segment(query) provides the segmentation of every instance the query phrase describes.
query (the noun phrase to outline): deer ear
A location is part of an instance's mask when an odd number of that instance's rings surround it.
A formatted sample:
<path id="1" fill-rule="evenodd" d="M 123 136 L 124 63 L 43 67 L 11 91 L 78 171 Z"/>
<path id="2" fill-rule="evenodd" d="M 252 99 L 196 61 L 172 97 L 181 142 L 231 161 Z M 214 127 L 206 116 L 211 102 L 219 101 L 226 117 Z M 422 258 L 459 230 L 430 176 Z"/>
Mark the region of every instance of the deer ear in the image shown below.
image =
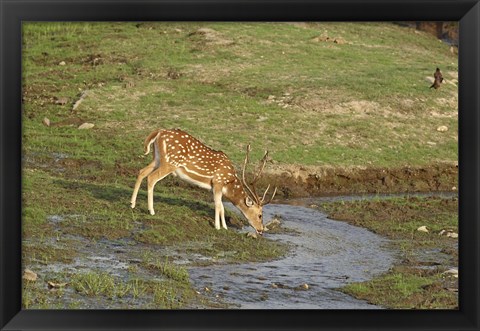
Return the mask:
<path id="1" fill-rule="evenodd" d="M 245 202 L 248 207 L 249 207 L 253 206 L 253 202 L 248 196 L 245 198 Z"/>

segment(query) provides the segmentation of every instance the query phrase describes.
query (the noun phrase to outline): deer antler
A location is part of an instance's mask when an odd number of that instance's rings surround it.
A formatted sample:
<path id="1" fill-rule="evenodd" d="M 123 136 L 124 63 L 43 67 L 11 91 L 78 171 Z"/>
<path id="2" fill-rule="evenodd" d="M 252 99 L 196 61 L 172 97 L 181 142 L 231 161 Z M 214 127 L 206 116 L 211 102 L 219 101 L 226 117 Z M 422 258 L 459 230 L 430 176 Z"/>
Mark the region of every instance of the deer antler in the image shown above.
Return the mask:
<path id="1" fill-rule="evenodd" d="M 246 150 L 246 154 L 242 171 L 242 181 L 245 188 L 252 199 L 258 204 L 260 204 L 260 202 L 258 199 L 258 197 L 255 192 L 252 191 L 252 190 L 247 183 L 245 179 L 245 172 L 249 157 L 249 153 L 251 149 L 250 143 L 249 145 L 248 143 Z"/>
<path id="2" fill-rule="evenodd" d="M 260 201 L 262 206 L 263 206 L 270 203 L 273 199 L 276 193 L 277 189 L 277 187 L 275 187 L 274 191 L 271 197 L 268 201 L 269 202 L 264 202 L 265 198 L 266 195 L 270 187 L 270 185 L 268 185 L 267 189 L 265 191 L 261 200 Z"/>
<path id="3" fill-rule="evenodd" d="M 268 202 L 265 202 L 265 197 L 271 185 L 269 185 L 263 195 L 261 200 L 256 192 L 255 185 L 263 171 L 265 167 L 267 161 L 268 155 L 268 151 L 265 151 L 265 154 L 260 162 L 261 164 L 258 171 L 250 184 L 251 188 L 247 183 L 245 179 L 245 172 L 249 157 L 249 153 L 251 149 L 250 143 L 247 147 L 247 151 L 242 172 L 242 180 L 244 185 L 246 189 L 253 199 L 257 204 L 262 206 L 267 204 L 271 202 L 276 193 L 277 189 L 276 187 L 272 196 Z"/>

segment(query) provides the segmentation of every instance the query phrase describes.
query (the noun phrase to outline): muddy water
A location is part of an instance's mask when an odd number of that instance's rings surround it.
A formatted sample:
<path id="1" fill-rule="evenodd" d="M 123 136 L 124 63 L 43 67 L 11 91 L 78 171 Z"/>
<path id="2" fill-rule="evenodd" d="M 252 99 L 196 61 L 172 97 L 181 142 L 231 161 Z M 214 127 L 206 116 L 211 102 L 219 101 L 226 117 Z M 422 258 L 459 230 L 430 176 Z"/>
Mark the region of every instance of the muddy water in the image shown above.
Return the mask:
<path id="1" fill-rule="evenodd" d="M 215 299 L 232 304 L 232 308 L 277 309 L 377 309 L 381 308 L 353 298 L 334 289 L 352 282 L 364 281 L 388 270 L 395 260 L 394 253 L 390 251 L 386 240 L 364 229 L 341 222 L 329 220 L 323 212 L 299 206 L 273 204 L 265 207 L 264 212 L 267 220 L 275 216 L 282 220 L 282 227 L 288 230 L 278 234 L 270 233 L 264 234 L 269 238 L 294 245 L 289 256 L 280 260 L 263 263 L 213 265 L 206 267 L 194 267 L 188 269 L 195 287 Z"/>

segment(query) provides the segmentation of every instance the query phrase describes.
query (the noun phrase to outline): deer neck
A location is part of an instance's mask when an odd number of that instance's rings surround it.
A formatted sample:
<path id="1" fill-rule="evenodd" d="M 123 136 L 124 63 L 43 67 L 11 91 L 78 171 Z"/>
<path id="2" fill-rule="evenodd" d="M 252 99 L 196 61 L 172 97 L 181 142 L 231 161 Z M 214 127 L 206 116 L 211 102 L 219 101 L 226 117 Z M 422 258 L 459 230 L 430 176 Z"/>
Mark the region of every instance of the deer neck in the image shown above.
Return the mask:
<path id="1" fill-rule="evenodd" d="M 238 208 L 243 212 L 245 212 L 248 208 L 245 203 L 245 200 L 247 196 L 239 179 L 235 176 L 235 180 L 232 182 L 224 186 L 223 192 L 224 196 Z"/>

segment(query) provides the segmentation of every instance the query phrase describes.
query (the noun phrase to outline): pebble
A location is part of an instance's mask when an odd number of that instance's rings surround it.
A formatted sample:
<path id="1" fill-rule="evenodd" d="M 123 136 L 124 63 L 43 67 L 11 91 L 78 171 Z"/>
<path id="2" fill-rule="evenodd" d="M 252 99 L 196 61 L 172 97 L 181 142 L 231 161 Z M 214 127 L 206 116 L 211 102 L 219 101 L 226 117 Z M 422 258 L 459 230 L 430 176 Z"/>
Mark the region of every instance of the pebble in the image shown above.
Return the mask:
<path id="1" fill-rule="evenodd" d="M 418 228 L 417 231 L 422 232 L 428 233 L 429 231 L 426 226 L 422 226 Z"/>
<path id="2" fill-rule="evenodd" d="M 36 281 L 38 277 L 37 274 L 29 269 L 25 269 L 24 273 L 22 277 L 24 279 L 30 281 Z"/>
<path id="3" fill-rule="evenodd" d="M 447 237 L 454 238 L 458 238 L 458 233 L 448 230 L 444 230 L 446 229 L 442 230 L 441 230 L 438 235 L 443 236 L 441 235 L 445 235 Z"/>
<path id="4" fill-rule="evenodd" d="M 442 273 L 445 275 L 449 275 L 453 277 L 458 278 L 458 269 L 454 268 L 448 270 Z"/>
<path id="5" fill-rule="evenodd" d="M 64 105 L 68 103 L 68 98 L 64 97 L 59 97 L 61 98 L 57 98 L 55 101 L 55 104 L 60 105 Z"/>
<path id="6" fill-rule="evenodd" d="M 289 289 L 290 289 L 290 287 L 284 284 L 280 283 L 272 283 L 271 286 L 273 288 Z"/>
<path id="7" fill-rule="evenodd" d="M 77 128 L 81 130 L 84 129 L 90 129 L 94 127 L 94 124 L 92 123 L 84 123 L 82 124 Z"/>
<path id="8" fill-rule="evenodd" d="M 309 289 L 309 285 L 305 283 L 303 284 L 302 284 L 297 287 L 296 286 L 296 290 L 307 290 Z"/>
<path id="9" fill-rule="evenodd" d="M 448 131 L 448 127 L 446 126 L 439 126 L 437 129 L 437 131 L 441 132 L 445 132 Z"/>
<path id="10" fill-rule="evenodd" d="M 65 66 L 66 64 L 66 62 L 64 61 L 62 61 L 58 64 L 61 66 Z"/>
<path id="11" fill-rule="evenodd" d="M 248 232 L 247 235 L 247 237 L 252 237 L 250 238 L 257 239 L 258 237 L 258 236 L 256 232 Z"/>
<path id="12" fill-rule="evenodd" d="M 49 127 L 51 123 L 49 119 L 45 117 L 42 122 L 45 126 Z"/>
<path id="13" fill-rule="evenodd" d="M 57 283 L 50 281 L 48 281 L 47 284 L 49 289 L 65 287 L 67 285 L 66 281 L 65 283 Z"/>
<path id="14" fill-rule="evenodd" d="M 279 219 L 277 218 L 273 218 L 270 222 L 265 225 L 268 229 L 272 229 L 280 225 L 281 223 Z"/>

